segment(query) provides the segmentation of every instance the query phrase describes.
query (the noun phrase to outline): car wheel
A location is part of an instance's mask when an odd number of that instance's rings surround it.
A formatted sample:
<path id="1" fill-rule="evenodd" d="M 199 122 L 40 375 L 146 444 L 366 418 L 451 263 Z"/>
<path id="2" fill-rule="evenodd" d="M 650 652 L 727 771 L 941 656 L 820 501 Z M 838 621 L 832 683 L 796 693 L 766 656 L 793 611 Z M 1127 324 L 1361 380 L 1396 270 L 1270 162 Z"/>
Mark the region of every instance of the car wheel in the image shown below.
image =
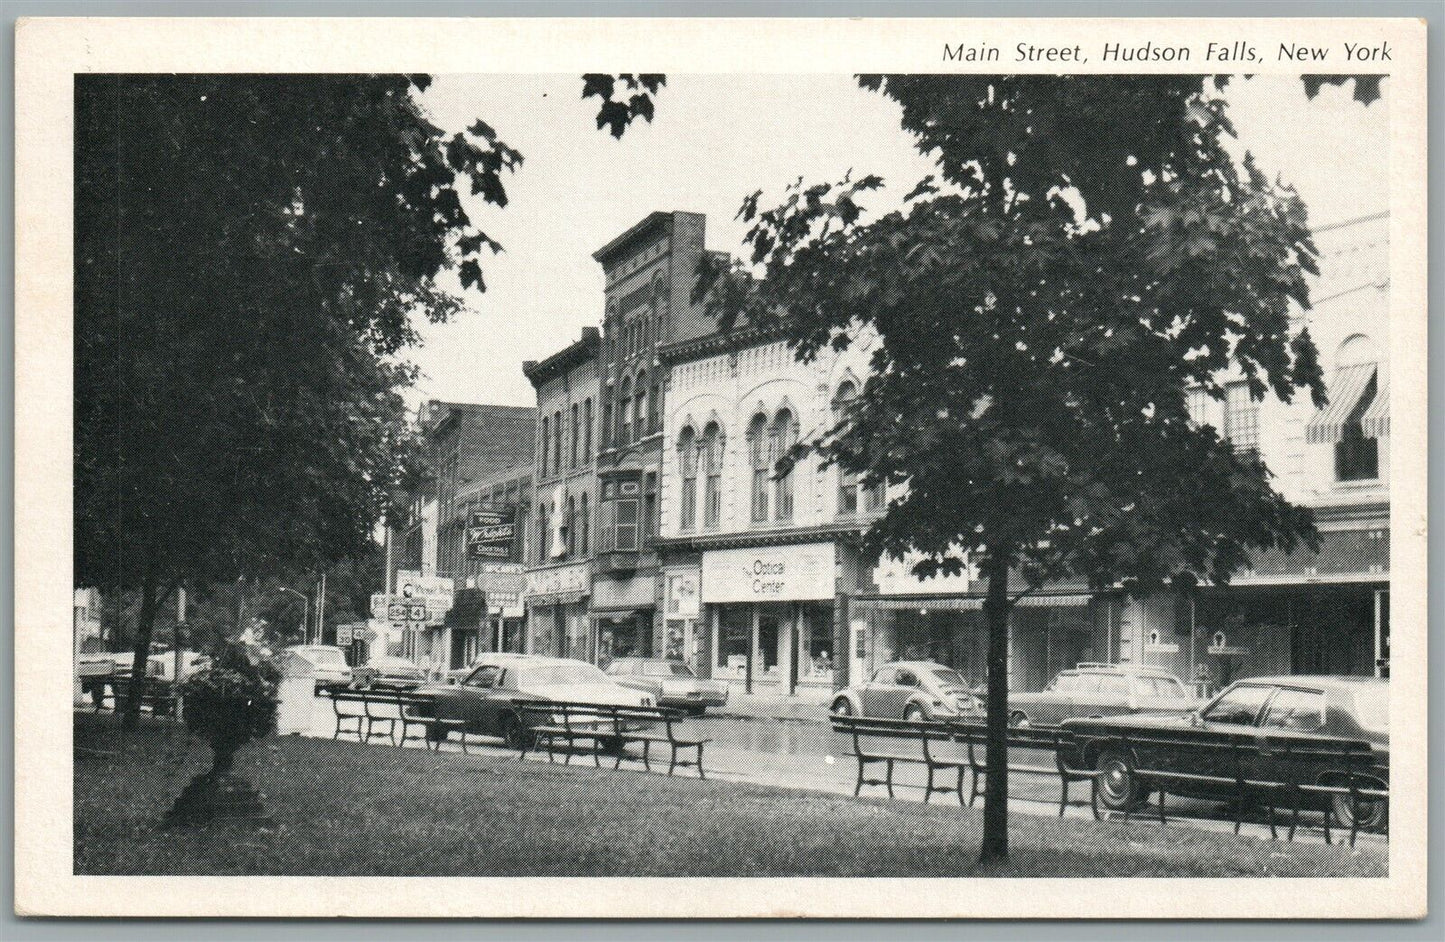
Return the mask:
<path id="1" fill-rule="evenodd" d="M 831 711 L 834 715 L 841 716 L 849 716 L 853 714 L 851 703 L 846 698 L 840 698 L 833 703 Z"/>
<path id="2" fill-rule="evenodd" d="M 1142 804 L 1146 793 L 1135 772 L 1132 757 L 1123 751 L 1105 750 L 1098 758 L 1095 768 L 1100 773 L 1097 779 L 1099 801 L 1105 808 L 1115 811 L 1130 811 Z"/>
<path id="3" fill-rule="evenodd" d="M 928 718 L 924 710 L 917 704 L 911 704 L 906 708 L 903 719 L 914 722 L 927 720 Z"/>
<path id="4" fill-rule="evenodd" d="M 1384 801 L 1370 801 L 1360 800 L 1358 804 L 1358 826 L 1360 830 L 1371 831 L 1383 831 L 1386 825 L 1388 812 L 1388 803 Z M 1333 795 L 1331 801 L 1333 814 L 1340 827 L 1349 829 L 1355 821 L 1354 809 L 1348 795 Z"/>
<path id="5" fill-rule="evenodd" d="M 1013 711 L 1009 716 L 1008 725 L 1017 728 L 1030 728 L 1031 722 L 1025 713 L 1021 711 Z"/>

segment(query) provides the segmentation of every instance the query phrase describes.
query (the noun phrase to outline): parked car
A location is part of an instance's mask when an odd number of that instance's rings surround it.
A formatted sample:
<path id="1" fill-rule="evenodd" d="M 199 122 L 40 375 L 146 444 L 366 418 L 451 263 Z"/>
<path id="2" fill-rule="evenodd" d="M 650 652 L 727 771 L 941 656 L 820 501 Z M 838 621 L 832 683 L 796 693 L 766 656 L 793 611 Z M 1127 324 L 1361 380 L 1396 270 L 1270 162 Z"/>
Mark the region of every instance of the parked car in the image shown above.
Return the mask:
<path id="1" fill-rule="evenodd" d="M 961 676 L 951 668 L 931 661 L 905 661 L 886 664 L 878 668 L 867 682 L 844 689 L 835 696 L 831 704 L 833 714 L 898 719 L 983 718 L 983 704 Z"/>
<path id="2" fill-rule="evenodd" d="M 1285 676 L 1252 678 L 1232 684 L 1200 709 L 1184 715 L 1122 716 L 1065 720 L 1063 725 L 1084 741 L 1076 760 L 1083 768 L 1100 770 L 1099 800 L 1107 808 L 1124 811 L 1143 802 L 1151 790 L 1149 781 L 1133 771 L 1141 766 L 1191 774 L 1233 776 L 1227 755 L 1216 749 L 1148 744 L 1147 738 L 1123 752 L 1107 743 L 1089 741 L 1091 736 L 1129 731 L 1168 731 L 1170 740 L 1205 743 L 1224 734 L 1244 733 L 1254 736 L 1316 738 L 1321 736 L 1367 742 L 1375 760 L 1363 785 L 1389 787 L 1388 680 L 1373 677 Z M 1343 784 L 1338 768 L 1319 757 L 1279 760 L 1305 764 L 1278 769 L 1278 773 L 1320 784 Z M 1201 782 L 1188 791 L 1182 783 L 1172 782 L 1168 790 L 1203 798 L 1232 799 L 1232 786 Z M 1387 814 L 1387 801 L 1360 802 L 1360 826 L 1367 828 L 1383 828 Z M 1331 803 L 1335 817 L 1347 827 L 1354 818 L 1348 796 L 1334 796 Z"/>
<path id="3" fill-rule="evenodd" d="M 296 658 L 301 662 L 298 666 L 311 672 L 317 689 L 335 685 L 349 685 L 353 678 L 352 670 L 346 660 L 344 652 L 338 647 L 322 645 L 296 645 L 285 648 L 282 653 L 282 671 L 288 674 L 300 672 L 289 662 Z"/>
<path id="4" fill-rule="evenodd" d="M 682 709 L 698 715 L 703 714 L 708 706 L 720 707 L 728 703 L 729 687 L 723 682 L 699 679 L 690 667 L 682 661 L 659 658 L 624 657 L 613 660 L 607 667 L 605 673 L 621 685 L 651 694 L 657 705 Z"/>
<path id="5" fill-rule="evenodd" d="M 147 662 L 146 675 L 168 683 L 175 679 L 176 658 L 174 651 L 150 655 Z M 185 650 L 181 652 L 183 676 L 189 677 L 209 667 L 212 659 L 208 656 L 194 651 Z"/>
<path id="6" fill-rule="evenodd" d="M 656 706 L 652 695 L 621 686 L 594 665 L 570 659 L 504 654 L 491 654 L 480 657 L 471 673 L 459 685 L 439 684 L 423 686 L 416 691 L 433 697 L 436 718 L 465 721 L 467 732 L 502 737 L 510 747 L 519 748 L 525 733 L 513 703 L 517 701 L 554 701 L 612 706 Z M 445 738 L 446 730 L 433 726 L 431 735 Z"/>
<path id="7" fill-rule="evenodd" d="M 1009 723 L 1014 726 L 1055 725 L 1070 717 L 1096 717 L 1130 713 L 1150 713 L 1159 712 L 1184 714 L 1202 705 L 1176 676 L 1164 670 L 1145 666 L 1095 663 L 1080 663 L 1076 668 L 1060 672 L 1044 691 L 1033 693 L 1009 693 Z"/>
<path id="8" fill-rule="evenodd" d="M 364 665 L 353 668 L 351 685 L 359 689 L 380 688 L 403 690 L 411 690 L 426 682 L 426 677 L 423 671 L 409 660 L 396 656 L 379 656 L 372 658 Z"/>
<path id="9" fill-rule="evenodd" d="M 482 664 L 484 659 L 494 662 L 498 659 L 512 658 L 525 659 L 537 657 L 534 655 L 512 652 L 484 652 L 465 667 L 446 671 L 444 677 L 446 683 L 453 685 L 461 684 L 476 668 Z"/>

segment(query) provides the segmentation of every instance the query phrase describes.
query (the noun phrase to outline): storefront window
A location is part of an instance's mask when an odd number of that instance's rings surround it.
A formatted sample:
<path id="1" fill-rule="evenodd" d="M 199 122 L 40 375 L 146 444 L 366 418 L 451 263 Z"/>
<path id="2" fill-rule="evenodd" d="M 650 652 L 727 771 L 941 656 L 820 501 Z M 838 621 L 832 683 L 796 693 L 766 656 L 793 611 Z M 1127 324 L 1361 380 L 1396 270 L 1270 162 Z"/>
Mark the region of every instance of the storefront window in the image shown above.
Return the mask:
<path id="1" fill-rule="evenodd" d="M 776 674 L 779 662 L 779 634 L 784 615 L 769 611 L 760 611 L 758 622 L 758 649 L 756 655 L 757 663 L 761 664 L 763 674 Z"/>
<path id="2" fill-rule="evenodd" d="M 746 674 L 751 644 L 751 606 L 722 606 L 719 615 L 720 629 L 717 647 L 717 667 L 720 675 L 742 679 Z"/>
<path id="3" fill-rule="evenodd" d="M 833 632 L 832 607 L 823 605 L 803 605 L 802 610 L 802 649 L 799 655 L 799 678 L 806 681 L 831 683 L 833 672 L 835 668 L 835 656 Z"/>

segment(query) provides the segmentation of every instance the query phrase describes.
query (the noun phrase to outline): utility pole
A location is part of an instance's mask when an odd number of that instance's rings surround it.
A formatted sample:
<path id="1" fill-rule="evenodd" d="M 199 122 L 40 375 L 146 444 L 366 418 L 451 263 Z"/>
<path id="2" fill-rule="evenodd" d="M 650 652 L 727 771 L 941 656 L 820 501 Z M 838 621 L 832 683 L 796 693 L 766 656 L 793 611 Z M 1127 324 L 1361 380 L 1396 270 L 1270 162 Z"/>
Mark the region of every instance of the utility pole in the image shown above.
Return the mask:
<path id="1" fill-rule="evenodd" d="M 326 597 L 326 573 L 323 569 L 321 576 L 318 603 L 318 613 L 316 629 L 316 644 L 321 645 L 324 641 L 324 613 Z"/>

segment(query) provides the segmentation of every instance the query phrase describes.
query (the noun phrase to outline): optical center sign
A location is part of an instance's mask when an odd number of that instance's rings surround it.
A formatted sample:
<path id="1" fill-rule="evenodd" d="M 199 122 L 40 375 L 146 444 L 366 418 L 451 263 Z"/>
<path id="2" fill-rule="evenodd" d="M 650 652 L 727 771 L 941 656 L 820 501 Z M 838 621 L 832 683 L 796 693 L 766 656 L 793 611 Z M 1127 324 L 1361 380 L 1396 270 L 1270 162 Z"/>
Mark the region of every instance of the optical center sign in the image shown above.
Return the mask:
<path id="1" fill-rule="evenodd" d="M 834 546 L 830 542 L 792 546 L 738 549 L 704 552 L 702 562 L 702 598 L 705 603 L 770 602 L 832 599 L 835 593 Z"/>

